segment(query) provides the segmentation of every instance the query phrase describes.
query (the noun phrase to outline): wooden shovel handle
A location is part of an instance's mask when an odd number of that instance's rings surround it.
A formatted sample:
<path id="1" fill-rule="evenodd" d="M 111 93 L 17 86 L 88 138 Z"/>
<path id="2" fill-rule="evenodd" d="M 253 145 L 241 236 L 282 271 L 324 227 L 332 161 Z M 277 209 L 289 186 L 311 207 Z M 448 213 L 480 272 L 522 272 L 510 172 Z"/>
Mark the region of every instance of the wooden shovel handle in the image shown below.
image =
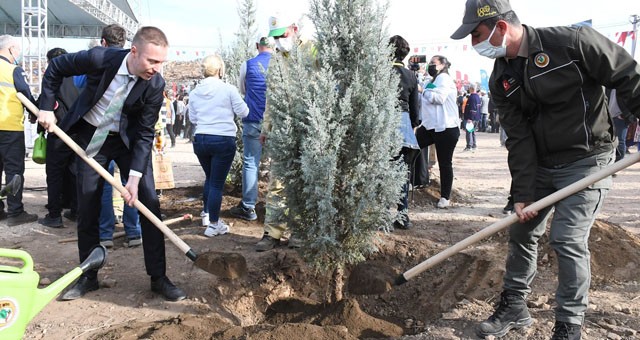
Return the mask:
<path id="1" fill-rule="evenodd" d="M 55 124 L 52 132 L 56 135 L 71 149 L 96 171 L 102 177 L 123 195 L 128 192 L 111 174 L 92 158 L 89 158 L 84 150 L 63 131 Z M 194 262 L 197 256 L 193 250 L 144 205 L 137 198 L 134 202 L 134 206 L 148 219 L 175 245 Z M 17 97 L 27 109 L 37 116 L 40 110 L 21 93 L 17 93 Z"/>
<path id="2" fill-rule="evenodd" d="M 411 279 L 430 268 L 438 264 L 468 247 L 486 238 L 511 225 L 518 221 L 517 215 L 513 214 L 496 222 L 474 234 L 462 240 L 432 257 L 422 262 L 403 273 L 400 277 L 396 279 L 396 284 L 401 284 Z M 640 153 L 634 153 L 611 165 L 547 196 L 533 203 L 525 208 L 524 211 L 539 211 L 579 191 L 600 180 L 634 164 L 640 160 Z"/>

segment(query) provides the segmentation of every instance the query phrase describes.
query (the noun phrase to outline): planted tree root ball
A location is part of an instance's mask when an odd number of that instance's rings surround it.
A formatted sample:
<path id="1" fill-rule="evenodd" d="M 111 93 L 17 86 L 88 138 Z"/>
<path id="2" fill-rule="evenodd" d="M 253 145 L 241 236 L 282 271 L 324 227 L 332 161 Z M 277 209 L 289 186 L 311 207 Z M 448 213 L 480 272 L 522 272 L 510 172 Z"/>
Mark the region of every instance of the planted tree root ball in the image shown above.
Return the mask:
<path id="1" fill-rule="evenodd" d="M 382 294 L 392 289 L 395 278 L 398 275 L 394 269 L 387 265 L 375 262 L 364 262 L 357 265 L 352 271 L 349 277 L 348 285 L 348 289 L 350 293 L 358 295 L 373 295 Z"/>
<path id="2" fill-rule="evenodd" d="M 246 259 L 240 253 L 212 252 L 208 252 L 198 255 L 195 264 L 197 267 L 222 278 L 236 279 L 247 274 L 247 268 Z"/>

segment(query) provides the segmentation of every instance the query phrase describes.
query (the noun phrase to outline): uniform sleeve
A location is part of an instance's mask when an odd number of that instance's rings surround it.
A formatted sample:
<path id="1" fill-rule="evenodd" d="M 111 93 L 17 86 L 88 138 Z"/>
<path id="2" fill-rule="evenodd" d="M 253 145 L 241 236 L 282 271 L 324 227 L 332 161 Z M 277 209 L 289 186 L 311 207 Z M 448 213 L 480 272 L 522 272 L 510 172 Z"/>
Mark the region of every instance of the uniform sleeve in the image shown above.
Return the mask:
<path id="1" fill-rule="evenodd" d="M 614 89 L 618 92 L 617 98 L 622 100 L 623 104 L 637 117 L 640 117 L 640 67 L 636 61 L 623 48 L 596 31 L 593 28 L 584 26 L 577 29 L 578 60 L 582 60 L 582 65 L 591 77 L 600 81 L 601 85 Z"/>

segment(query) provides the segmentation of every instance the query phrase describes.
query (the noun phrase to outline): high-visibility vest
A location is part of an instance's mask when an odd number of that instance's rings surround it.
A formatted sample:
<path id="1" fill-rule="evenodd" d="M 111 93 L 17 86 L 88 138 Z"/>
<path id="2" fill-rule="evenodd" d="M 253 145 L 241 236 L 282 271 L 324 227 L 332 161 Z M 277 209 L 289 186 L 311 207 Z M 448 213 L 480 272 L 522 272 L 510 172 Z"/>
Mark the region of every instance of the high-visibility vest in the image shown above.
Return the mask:
<path id="1" fill-rule="evenodd" d="M 0 130 L 5 131 L 24 131 L 24 110 L 23 106 L 16 96 L 17 92 L 15 88 L 13 74 L 16 66 L 2 60 L 0 60 Z"/>

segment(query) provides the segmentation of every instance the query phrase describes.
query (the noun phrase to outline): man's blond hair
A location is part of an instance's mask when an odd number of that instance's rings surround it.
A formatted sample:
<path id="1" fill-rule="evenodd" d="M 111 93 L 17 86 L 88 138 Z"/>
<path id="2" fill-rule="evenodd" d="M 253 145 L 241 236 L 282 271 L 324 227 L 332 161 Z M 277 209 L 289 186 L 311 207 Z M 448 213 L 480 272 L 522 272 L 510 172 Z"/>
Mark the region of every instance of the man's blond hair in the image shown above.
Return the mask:
<path id="1" fill-rule="evenodd" d="M 164 47 L 168 47 L 169 43 L 167 38 L 163 31 L 156 27 L 150 26 L 146 26 L 140 28 L 136 33 L 132 41 L 132 46 L 136 46 L 140 47 L 145 44 L 150 43 L 159 46 Z"/>

